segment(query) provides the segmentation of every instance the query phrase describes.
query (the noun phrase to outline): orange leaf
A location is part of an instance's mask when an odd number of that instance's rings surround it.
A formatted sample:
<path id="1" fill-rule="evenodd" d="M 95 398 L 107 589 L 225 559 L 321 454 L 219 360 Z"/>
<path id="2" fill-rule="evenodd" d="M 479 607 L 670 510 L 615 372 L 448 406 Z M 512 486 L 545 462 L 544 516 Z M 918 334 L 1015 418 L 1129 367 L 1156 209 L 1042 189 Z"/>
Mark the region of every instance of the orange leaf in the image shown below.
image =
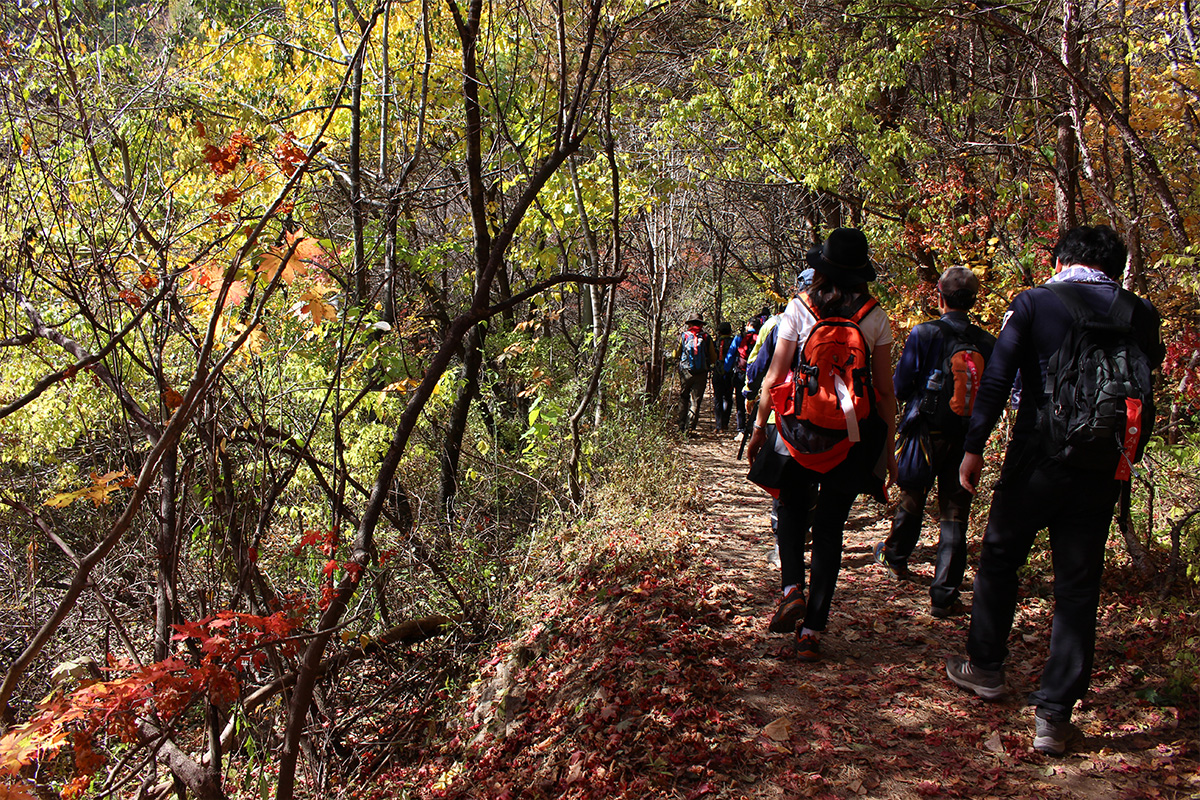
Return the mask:
<path id="1" fill-rule="evenodd" d="M 24 786 L 17 784 L 12 784 L 0 783 L 0 800 L 37 800 L 36 796 L 28 791 Z"/>
<path id="2" fill-rule="evenodd" d="M 148 291 L 152 290 L 158 286 L 159 280 L 156 276 L 148 272 L 143 272 L 138 279 L 139 284 Z"/>
<path id="3" fill-rule="evenodd" d="M 110 494 L 126 485 L 128 475 L 125 470 L 107 472 L 101 476 L 91 472 L 92 485 L 70 492 L 61 493 L 53 496 L 43 504 L 55 508 L 62 508 L 78 500 L 90 499 L 97 506 L 108 502 Z"/>
<path id="4" fill-rule="evenodd" d="M 273 154 L 281 170 L 289 177 L 293 175 L 298 167 L 307 161 L 307 153 L 295 144 L 295 134 L 289 131 L 275 148 Z"/>
<path id="5" fill-rule="evenodd" d="M 162 399 L 163 403 L 168 410 L 173 412 L 183 404 L 183 398 L 181 394 L 172 388 L 167 388 L 162 393 Z"/>
<path id="6" fill-rule="evenodd" d="M 289 285 L 299 276 L 308 275 L 311 265 L 326 266 L 329 259 L 328 255 L 317 241 L 305 235 L 303 229 L 285 234 L 285 246 L 273 248 L 259 256 L 257 271 L 269 280 L 273 280 L 278 273 L 282 282 Z"/>
<path id="7" fill-rule="evenodd" d="M 335 307 L 323 301 L 323 293 L 320 289 L 311 288 L 302 295 L 299 305 L 298 316 L 306 314 L 311 317 L 314 327 L 318 326 L 325 320 L 336 320 L 336 311 Z"/>
<path id="8" fill-rule="evenodd" d="M 128 289 L 123 289 L 118 292 L 118 297 L 123 300 L 135 309 L 140 309 L 142 305 L 141 299 L 132 291 Z"/>
<path id="9" fill-rule="evenodd" d="M 242 196 L 242 192 L 237 187 L 232 187 L 222 192 L 214 195 L 214 199 L 217 204 L 224 208 L 235 202 Z"/>
<path id="10" fill-rule="evenodd" d="M 199 292 L 206 291 L 209 295 L 209 299 L 216 301 L 224 276 L 225 268 L 213 260 L 202 265 L 196 264 L 191 267 L 188 272 L 191 282 L 188 288 L 189 292 Z M 243 280 L 235 280 L 230 282 L 223 308 L 239 305 L 248 296 L 248 290 Z"/>

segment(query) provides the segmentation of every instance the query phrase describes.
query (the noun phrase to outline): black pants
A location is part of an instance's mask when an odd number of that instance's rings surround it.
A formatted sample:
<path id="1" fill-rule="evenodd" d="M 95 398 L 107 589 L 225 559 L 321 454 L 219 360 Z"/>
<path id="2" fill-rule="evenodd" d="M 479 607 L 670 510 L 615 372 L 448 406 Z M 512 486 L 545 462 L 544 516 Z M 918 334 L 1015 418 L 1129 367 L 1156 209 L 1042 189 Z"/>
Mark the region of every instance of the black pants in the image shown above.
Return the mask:
<path id="1" fill-rule="evenodd" d="M 736 412 L 737 429 L 749 433 L 748 426 L 746 399 L 743 394 L 743 390 L 745 386 L 745 372 L 739 372 L 735 370 L 732 379 L 733 392 L 736 408 Z"/>
<path id="2" fill-rule="evenodd" d="M 845 522 L 862 485 L 865 455 L 862 444 L 852 449 L 845 462 L 824 475 L 807 469 L 789 459 L 783 473 L 779 497 L 777 534 L 781 567 L 781 585 L 785 587 L 795 584 L 805 590 L 805 533 L 811 519 L 812 539 L 811 566 L 807 588 L 807 610 L 803 626 L 815 631 L 822 631 L 826 628 L 840 566 Z M 815 508 L 812 501 L 814 490 L 816 494 Z"/>
<path id="3" fill-rule="evenodd" d="M 1074 704 L 1083 697 L 1089 687 L 1094 656 L 1096 617 L 1105 549 L 1120 484 L 1111 475 L 1068 468 L 1047 459 L 1025 466 L 1014 455 L 1015 442 L 1007 455 L 1000 482 L 995 487 L 974 586 L 974 596 L 967 650 L 973 664 L 986 669 L 1000 669 L 1008 654 L 1007 640 L 1012 626 L 1018 594 L 1018 571 L 1026 561 L 1037 531 L 1048 527 L 1054 574 L 1054 607 L 1049 656 L 1042 673 L 1040 688 L 1029 696 L 1041 716 L 1056 720 L 1069 720 Z"/>
<path id="4" fill-rule="evenodd" d="M 958 472 L 963 453 L 961 438 L 953 440 L 934 435 L 929 440 L 932 475 L 937 484 L 939 511 L 939 540 L 935 564 L 935 574 L 930 593 L 933 606 L 947 608 L 958 598 L 967 560 L 966 534 L 972 495 L 960 485 Z M 933 481 L 926 484 L 901 484 L 898 505 L 883 551 L 888 563 L 905 567 L 920 537 L 926 502 Z"/>
<path id="5" fill-rule="evenodd" d="M 712 374 L 715 426 L 718 432 L 726 431 L 733 409 L 733 395 L 732 376 L 726 373 L 719 373 L 715 369 Z"/>

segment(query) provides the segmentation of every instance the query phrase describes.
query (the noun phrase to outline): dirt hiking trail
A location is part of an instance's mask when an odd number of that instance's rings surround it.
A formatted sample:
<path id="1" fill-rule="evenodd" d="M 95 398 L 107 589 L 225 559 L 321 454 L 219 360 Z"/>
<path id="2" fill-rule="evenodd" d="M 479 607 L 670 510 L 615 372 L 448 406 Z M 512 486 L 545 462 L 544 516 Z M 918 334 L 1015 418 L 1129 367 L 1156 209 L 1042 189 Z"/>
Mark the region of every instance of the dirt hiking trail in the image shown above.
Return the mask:
<path id="1" fill-rule="evenodd" d="M 774 543 L 769 530 L 769 499 L 747 481 L 732 438 L 708 433 L 682 442 L 684 461 L 698 488 L 680 529 L 676 515 L 651 516 L 639 527 L 594 520 L 605 538 L 595 568 L 557 573 L 560 589 L 548 593 L 533 625 L 489 652 L 467 711 L 450 743 L 412 771 L 398 770 L 392 780 L 433 789 L 410 796 L 437 798 L 624 800 L 790 800 L 794 798 L 1180 798 L 1200 796 L 1196 756 L 1196 698 L 1156 705 L 1142 698 L 1170 684 L 1166 652 L 1194 634 L 1196 614 L 1185 611 L 1156 614 L 1147 605 L 1152 592 L 1130 588 L 1119 568 L 1109 568 L 1101 606 L 1093 688 L 1074 716 L 1086 739 L 1069 756 L 1054 759 L 1031 750 L 1033 713 L 1023 700 L 1036 684 L 1049 639 L 1051 586 L 1042 577 L 1025 578 L 1011 642 L 1007 700 L 988 703 L 951 685 L 944 672 L 945 659 L 965 647 L 966 617 L 936 620 L 928 614 L 934 518 L 909 565 L 919 574 L 914 582 L 897 582 L 872 560 L 873 546 L 887 531 L 889 512 L 873 500 L 859 500 L 848 521 L 837 591 L 819 663 L 798 661 L 791 635 L 770 634 L 766 626 L 780 595 L 779 570 L 766 562 Z M 646 536 L 664 536 L 649 560 L 621 559 L 621 548 Z M 970 565 L 976 559 L 977 535 L 971 535 Z M 1044 560 L 1029 575 L 1045 575 Z"/>
<path id="2" fill-rule="evenodd" d="M 947 656 L 964 652 L 968 618 L 933 619 L 928 592 L 936 543 L 936 512 L 927 518 L 920 544 L 910 562 L 918 580 L 897 582 L 873 560 L 873 545 L 887 536 L 891 513 L 876 502 L 860 497 L 846 525 L 842 565 L 828 629 L 822 639 L 822 660 L 809 665 L 794 658 L 791 636 L 768 633 L 766 623 L 780 596 L 779 570 L 766 561 L 774 543 L 769 528 L 769 497 L 745 480 L 746 462 L 736 460 L 737 444 L 725 435 L 703 434 L 683 444 L 701 486 L 712 487 L 699 529 L 717 585 L 733 585 L 746 606 L 729 620 L 739 652 L 730 654 L 744 676 L 743 688 L 729 699 L 744 707 L 742 741 L 757 741 L 763 752 L 762 775 L 739 793 L 756 798 L 819 796 L 896 798 L 913 796 L 1113 798 L 1198 796 L 1195 713 L 1181 722 L 1171 710 L 1136 702 L 1133 686 L 1142 668 L 1122 637 L 1130 610 L 1111 596 L 1102 597 L 1095 680 L 1074 718 L 1086 738 L 1067 758 L 1050 758 L 1030 749 L 1034 715 L 1024 698 L 1036 687 L 1049 639 L 1049 586 L 1024 587 L 1010 646 L 1007 701 L 985 702 L 951 684 L 943 672 Z M 970 606 L 971 566 L 977 559 L 978 535 L 973 533 L 963 600 Z M 985 499 L 972 513 L 986 515 Z"/>

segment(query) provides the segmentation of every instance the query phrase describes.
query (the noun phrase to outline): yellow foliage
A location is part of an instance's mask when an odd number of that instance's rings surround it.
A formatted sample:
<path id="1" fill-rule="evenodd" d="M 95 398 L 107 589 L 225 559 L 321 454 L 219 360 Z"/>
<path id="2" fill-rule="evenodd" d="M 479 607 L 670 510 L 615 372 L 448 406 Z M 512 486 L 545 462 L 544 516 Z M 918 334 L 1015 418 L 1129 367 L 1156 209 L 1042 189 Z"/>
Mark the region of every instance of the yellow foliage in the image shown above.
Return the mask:
<path id="1" fill-rule="evenodd" d="M 91 501 L 97 506 L 108 503 L 110 494 L 120 488 L 131 488 L 134 484 L 134 478 L 124 470 L 107 472 L 101 476 L 91 472 L 92 484 L 81 489 L 55 495 L 46 501 L 44 505 L 56 508 L 63 508 L 73 502 L 86 499 Z"/>

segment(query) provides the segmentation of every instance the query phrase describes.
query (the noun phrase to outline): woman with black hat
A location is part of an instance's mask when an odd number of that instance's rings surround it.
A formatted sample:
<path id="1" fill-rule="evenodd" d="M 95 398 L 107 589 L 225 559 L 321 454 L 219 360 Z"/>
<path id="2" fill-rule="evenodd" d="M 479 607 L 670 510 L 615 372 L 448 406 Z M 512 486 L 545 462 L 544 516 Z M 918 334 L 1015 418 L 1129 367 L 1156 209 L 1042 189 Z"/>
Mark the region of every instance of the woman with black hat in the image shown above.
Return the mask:
<path id="1" fill-rule="evenodd" d="M 864 490 L 881 454 L 879 442 L 865 438 L 851 447 L 846 459 L 825 473 L 817 473 L 789 459 L 780 476 L 778 529 L 783 597 L 768 627 L 775 632 L 795 632 L 798 658 L 807 662 L 820 659 L 819 639 L 826 626 L 840 566 L 844 525 L 857 495 Z M 807 303 L 798 296 L 791 301 L 778 324 L 778 343 L 763 385 L 767 388 L 783 383 L 817 319 L 862 306 L 869 297 L 868 283 L 876 278 L 865 235 L 857 229 L 840 228 L 831 232 L 823 245 L 809 250 L 807 260 L 814 271 L 813 283 L 805 290 Z M 871 349 L 871 373 L 878 411 L 887 425 L 882 453 L 886 451 L 889 479 L 896 477 L 894 446 L 896 404 L 891 375 L 891 326 L 883 307 L 877 306 L 864 315 L 858 325 Z M 773 406 L 770 391 L 763 390 L 748 448 L 751 464 L 766 441 L 765 428 Z M 819 495 L 812 516 L 812 552 L 808 601 L 805 597 L 804 533 L 808 522 L 810 491 L 815 484 Z"/>

